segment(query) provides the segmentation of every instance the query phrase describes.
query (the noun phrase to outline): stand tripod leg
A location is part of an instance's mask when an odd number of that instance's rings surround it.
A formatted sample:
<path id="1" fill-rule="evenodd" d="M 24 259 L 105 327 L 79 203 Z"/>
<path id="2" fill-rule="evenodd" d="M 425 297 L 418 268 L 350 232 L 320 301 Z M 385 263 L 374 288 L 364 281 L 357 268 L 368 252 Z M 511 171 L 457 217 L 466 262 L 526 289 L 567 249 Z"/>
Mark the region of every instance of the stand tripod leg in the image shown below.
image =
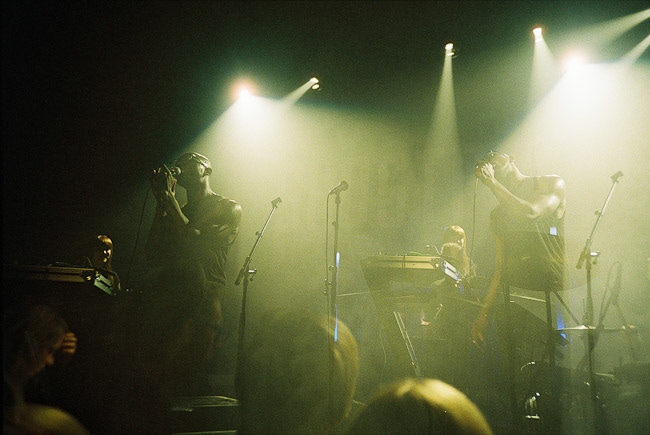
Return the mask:
<path id="1" fill-rule="evenodd" d="M 393 312 L 396 321 L 400 330 L 404 344 L 405 344 L 411 360 L 412 367 L 417 377 L 420 378 L 423 376 L 420 369 L 416 354 L 409 336 L 401 314 L 398 310 Z"/>
<path id="2" fill-rule="evenodd" d="M 505 323 L 507 338 L 506 337 L 507 359 L 507 375 L 506 380 L 510 404 L 511 418 L 513 425 L 513 429 L 516 430 L 520 427 L 522 417 L 517 399 L 516 389 L 515 352 L 514 332 L 512 326 L 510 303 L 510 286 L 507 282 L 503 284 L 505 308 Z"/>
<path id="3" fill-rule="evenodd" d="M 579 324 L 581 323 L 573 313 L 570 309 L 566 303 L 560 296 L 558 292 L 554 291 L 553 293 L 554 293 L 556 297 L 563 307 L 564 309 L 569 315 L 575 324 Z"/>
<path id="4" fill-rule="evenodd" d="M 547 430 L 553 428 L 559 430 L 560 417 L 559 390 L 560 381 L 558 378 L 558 371 L 556 368 L 555 348 L 556 342 L 556 329 L 554 325 L 552 310 L 551 292 L 545 292 L 546 313 L 547 323 L 547 352 L 549 359 L 549 367 L 548 376 L 550 399 L 548 414 L 546 417 Z"/>
<path id="5" fill-rule="evenodd" d="M 554 327 L 551 302 L 551 297 L 549 292 L 545 292 L 546 318 L 547 328 L 546 349 L 546 353 L 549 359 L 549 364 L 551 376 L 555 371 L 555 354 L 556 330 Z"/>

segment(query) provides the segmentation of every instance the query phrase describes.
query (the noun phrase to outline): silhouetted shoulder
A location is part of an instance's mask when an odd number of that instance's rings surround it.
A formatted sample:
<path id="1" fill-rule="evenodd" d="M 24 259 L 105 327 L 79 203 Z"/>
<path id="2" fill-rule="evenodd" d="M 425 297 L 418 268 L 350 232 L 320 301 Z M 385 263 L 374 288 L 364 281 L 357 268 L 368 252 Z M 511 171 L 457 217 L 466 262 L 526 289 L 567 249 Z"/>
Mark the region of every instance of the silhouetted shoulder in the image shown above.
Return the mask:
<path id="1" fill-rule="evenodd" d="M 68 413 L 58 408 L 36 404 L 29 404 L 22 406 L 13 415 L 14 419 L 5 414 L 5 421 L 3 425 L 3 434 L 37 434 L 60 435 L 86 435 L 90 433 L 77 419 Z"/>

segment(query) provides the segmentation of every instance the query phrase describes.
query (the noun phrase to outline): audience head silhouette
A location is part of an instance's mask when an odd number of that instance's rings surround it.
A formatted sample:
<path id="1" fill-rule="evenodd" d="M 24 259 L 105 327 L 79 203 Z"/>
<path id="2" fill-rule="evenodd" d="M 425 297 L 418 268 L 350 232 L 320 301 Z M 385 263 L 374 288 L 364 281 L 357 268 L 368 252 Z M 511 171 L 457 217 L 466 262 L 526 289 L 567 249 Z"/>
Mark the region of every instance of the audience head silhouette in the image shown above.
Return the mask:
<path id="1" fill-rule="evenodd" d="M 262 318 L 257 328 L 247 336 L 240 354 L 236 384 L 241 420 L 240 434 L 267 433 L 298 434 L 327 434 L 346 417 L 350 410 L 358 376 L 358 355 L 356 342 L 349 328 L 340 321 L 336 325 L 333 319 L 303 310 L 284 310 Z"/>
<path id="2" fill-rule="evenodd" d="M 54 356 L 61 346 L 65 335 L 69 330 L 65 319 L 52 307 L 45 305 L 35 305 L 24 309 L 19 309 L 14 312 L 5 312 L 3 364 L 5 379 L 12 384 L 22 386 L 25 382 L 39 373 L 47 366 L 54 364 Z"/>
<path id="3" fill-rule="evenodd" d="M 52 307 L 45 305 L 35 305 L 25 308 L 17 308 L 11 312 L 6 309 L 3 313 L 3 375 L 4 379 L 3 398 L 3 434 L 14 434 L 85 435 L 89 433 L 76 418 L 64 411 L 54 407 L 25 402 L 24 391 L 25 385 L 48 366 L 54 364 L 55 354 L 62 348 L 65 336 L 68 331 L 68 325 L 62 316 Z"/>
<path id="4" fill-rule="evenodd" d="M 350 435 L 379 434 L 471 434 L 490 435 L 492 431 L 479 409 L 462 393 L 450 385 L 439 380 L 429 379 L 408 379 L 389 386 L 379 392 L 359 414 L 349 429 Z"/>

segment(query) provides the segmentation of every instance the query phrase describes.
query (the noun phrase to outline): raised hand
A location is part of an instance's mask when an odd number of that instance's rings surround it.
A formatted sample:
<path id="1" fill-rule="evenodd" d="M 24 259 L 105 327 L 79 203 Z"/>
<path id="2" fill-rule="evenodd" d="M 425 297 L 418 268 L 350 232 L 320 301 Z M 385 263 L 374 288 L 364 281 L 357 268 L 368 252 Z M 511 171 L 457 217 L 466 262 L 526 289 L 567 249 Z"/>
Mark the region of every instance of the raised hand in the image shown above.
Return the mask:
<path id="1" fill-rule="evenodd" d="M 169 168 L 163 164 L 162 166 L 154 170 L 150 178 L 152 190 L 158 202 L 162 202 L 170 196 L 175 196 L 175 189 L 177 181 L 173 176 Z"/>

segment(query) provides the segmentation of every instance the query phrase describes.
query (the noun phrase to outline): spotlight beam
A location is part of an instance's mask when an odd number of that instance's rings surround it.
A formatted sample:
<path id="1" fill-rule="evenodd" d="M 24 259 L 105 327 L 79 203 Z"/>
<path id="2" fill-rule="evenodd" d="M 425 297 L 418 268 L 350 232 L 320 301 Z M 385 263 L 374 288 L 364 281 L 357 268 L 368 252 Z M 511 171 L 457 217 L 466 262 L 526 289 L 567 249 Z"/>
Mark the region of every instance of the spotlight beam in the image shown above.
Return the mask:
<path id="1" fill-rule="evenodd" d="M 296 103 L 300 98 L 310 90 L 320 90 L 320 81 L 317 77 L 312 77 L 305 83 L 282 99 L 282 102 L 288 105 L 292 105 Z"/>
<path id="2" fill-rule="evenodd" d="M 578 40 L 581 44 L 598 45 L 603 45 L 608 44 L 650 17 L 650 8 L 627 16 L 590 26 L 585 30 L 578 30 L 579 36 L 572 38 Z"/>
<path id="3" fill-rule="evenodd" d="M 650 35 L 648 35 L 638 44 L 629 52 L 623 56 L 622 61 L 628 63 L 633 63 L 640 58 L 643 54 L 650 46 Z"/>

